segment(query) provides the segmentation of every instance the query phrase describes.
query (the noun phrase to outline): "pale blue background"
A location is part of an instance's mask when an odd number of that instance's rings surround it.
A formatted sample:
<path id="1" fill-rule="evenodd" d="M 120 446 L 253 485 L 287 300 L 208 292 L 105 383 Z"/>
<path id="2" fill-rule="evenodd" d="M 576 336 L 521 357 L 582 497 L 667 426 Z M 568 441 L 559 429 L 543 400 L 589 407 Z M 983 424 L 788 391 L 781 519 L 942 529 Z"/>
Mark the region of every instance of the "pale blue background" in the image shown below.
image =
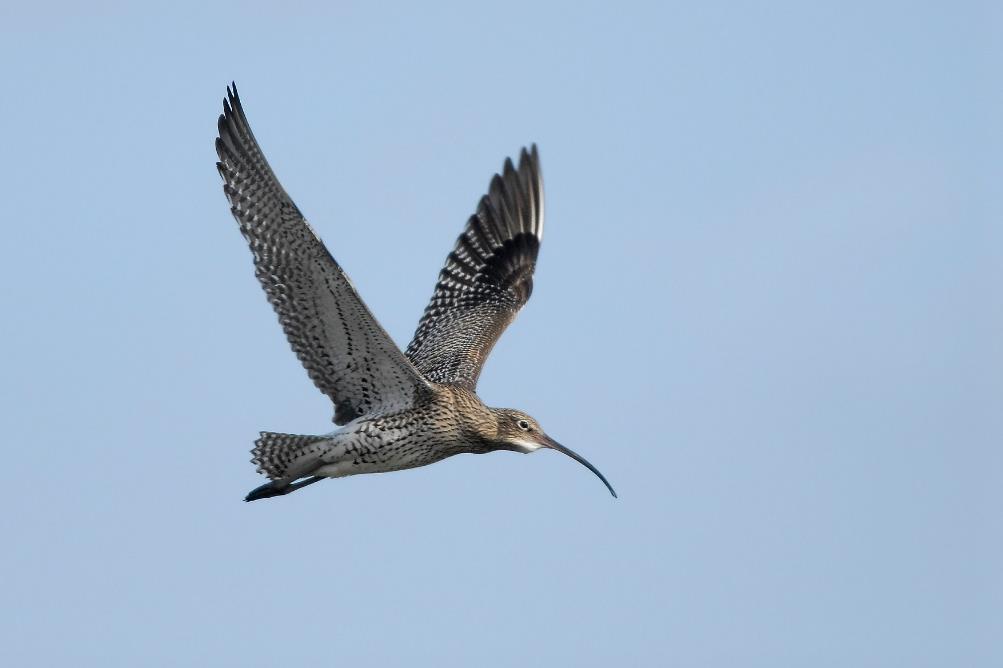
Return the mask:
<path id="1" fill-rule="evenodd" d="M 1002 104 L 1003 16 L 999 3 L 745 3 L 408 5 L 279 3 L 195 4 L 160 12 L 101 2 L 90 6 L 5 4 L 0 8 L 3 369 L 2 598 L 0 636 L 4 665 L 677 666 L 1003 666 L 1003 292 Z M 290 497 L 247 505 L 240 500 L 260 480 L 247 460 L 258 429 L 315 432 L 330 430 L 330 408 L 295 361 L 252 275 L 250 257 L 223 200 L 212 145 L 221 98 L 230 79 L 238 81 L 251 122 L 276 170 L 390 332 L 406 344 L 454 237 L 504 157 L 538 141 L 546 175 L 549 223 L 532 302 L 494 352 L 481 381 L 486 402 L 528 409 L 557 438 L 591 458 L 622 493 L 615 502 L 590 473 L 557 454 L 461 456 L 426 469 L 327 482 Z"/>

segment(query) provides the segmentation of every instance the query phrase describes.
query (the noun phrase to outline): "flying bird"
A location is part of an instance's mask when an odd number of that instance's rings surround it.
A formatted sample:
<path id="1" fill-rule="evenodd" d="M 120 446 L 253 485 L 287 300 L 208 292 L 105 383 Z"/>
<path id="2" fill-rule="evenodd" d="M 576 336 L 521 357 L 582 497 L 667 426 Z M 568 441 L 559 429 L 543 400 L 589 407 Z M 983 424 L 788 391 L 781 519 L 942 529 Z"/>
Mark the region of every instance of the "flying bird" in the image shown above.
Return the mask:
<path id="1" fill-rule="evenodd" d="M 327 478 L 400 470 L 427 465 L 460 453 L 485 453 L 501 450 L 529 453 L 542 449 L 554 449 L 578 461 L 599 477 L 615 498 L 615 491 L 603 475 L 583 457 L 549 437 L 534 418 L 520 410 L 487 407 L 475 393 L 482 366 L 495 343 L 531 295 L 533 274 L 543 233 L 545 203 L 537 146 L 521 150 L 518 167 L 508 158 L 463 229 L 438 276 L 434 291 L 407 349 L 402 352 L 371 313 L 345 273 L 280 184 L 253 135 L 234 85 L 229 87 L 218 122 L 217 165 L 231 210 L 253 255 L 255 271 L 293 349 L 318 389 L 332 400 L 337 431 L 322 435 L 298 435 L 262 431 L 252 450 L 252 463 L 271 480 L 248 493 L 246 502 L 283 495 Z"/>

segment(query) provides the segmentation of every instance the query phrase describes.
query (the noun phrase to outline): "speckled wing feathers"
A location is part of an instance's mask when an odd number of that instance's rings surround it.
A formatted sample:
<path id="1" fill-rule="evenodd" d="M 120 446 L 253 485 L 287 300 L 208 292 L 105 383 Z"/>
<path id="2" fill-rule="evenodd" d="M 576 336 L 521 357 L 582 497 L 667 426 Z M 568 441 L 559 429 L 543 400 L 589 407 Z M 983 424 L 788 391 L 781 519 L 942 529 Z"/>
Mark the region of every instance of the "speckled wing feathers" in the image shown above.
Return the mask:
<path id="1" fill-rule="evenodd" d="M 496 175 L 446 260 L 433 294 L 406 353 L 408 357 L 426 378 L 437 383 L 452 383 L 474 389 L 483 364 L 498 338 L 530 297 L 533 273 L 542 237 L 544 217 L 543 187 L 536 145 L 529 151 L 522 149 L 518 169 L 507 159 L 502 174 Z"/>
<path id="2" fill-rule="evenodd" d="M 219 160 L 217 164 L 232 211 L 253 254 L 257 276 L 279 318 L 291 346 L 317 387 L 335 403 L 335 423 L 343 424 L 360 415 L 406 408 L 430 387 L 371 314 L 344 273 L 276 179 L 250 129 L 234 86 L 224 102 L 216 145 Z"/>

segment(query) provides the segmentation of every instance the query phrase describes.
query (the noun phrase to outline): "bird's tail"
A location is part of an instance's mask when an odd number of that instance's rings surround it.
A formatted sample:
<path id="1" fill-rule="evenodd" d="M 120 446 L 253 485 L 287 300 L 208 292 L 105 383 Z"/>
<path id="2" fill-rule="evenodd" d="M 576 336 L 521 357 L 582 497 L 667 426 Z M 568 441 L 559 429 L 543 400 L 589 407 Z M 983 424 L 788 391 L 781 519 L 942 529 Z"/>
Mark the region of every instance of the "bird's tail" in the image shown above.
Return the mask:
<path id="1" fill-rule="evenodd" d="M 257 471 L 273 480 L 298 477 L 309 472 L 293 470 L 301 468 L 300 464 L 305 460 L 318 459 L 325 449 L 321 443 L 329 439 L 323 436 L 284 434 L 286 433 L 261 432 L 252 451 L 252 461 L 257 467 Z"/>

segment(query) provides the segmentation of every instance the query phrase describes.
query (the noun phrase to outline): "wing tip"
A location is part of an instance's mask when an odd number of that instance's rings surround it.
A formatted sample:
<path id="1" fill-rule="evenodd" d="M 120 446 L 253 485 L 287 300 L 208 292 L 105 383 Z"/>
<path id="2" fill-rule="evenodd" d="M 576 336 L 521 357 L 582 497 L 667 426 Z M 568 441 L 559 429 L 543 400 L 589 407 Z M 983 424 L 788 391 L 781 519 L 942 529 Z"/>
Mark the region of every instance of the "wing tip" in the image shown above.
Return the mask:
<path id="1" fill-rule="evenodd" d="M 222 99 L 223 112 L 219 115 L 217 124 L 219 136 L 231 151 L 236 152 L 241 148 L 245 139 L 251 134 L 235 82 L 231 81 L 226 90 L 226 96 Z"/>
<path id="2" fill-rule="evenodd" d="M 235 82 L 233 80 L 227 87 L 227 96 L 224 100 L 224 106 L 228 103 L 235 108 L 240 108 L 240 101 L 239 96 Z"/>
<path id="3" fill-rule="evenodd" d="M 528 148 L 524 146 L 520 152 L 517 173 L 517 179 L 523 191 L 523 196 L 527 198 L 531 211 L 528 231 L 542 241 L 543 235 L 544 212 L 543 201 L 543 183 L 538 146 L 533 141 Z"/>

